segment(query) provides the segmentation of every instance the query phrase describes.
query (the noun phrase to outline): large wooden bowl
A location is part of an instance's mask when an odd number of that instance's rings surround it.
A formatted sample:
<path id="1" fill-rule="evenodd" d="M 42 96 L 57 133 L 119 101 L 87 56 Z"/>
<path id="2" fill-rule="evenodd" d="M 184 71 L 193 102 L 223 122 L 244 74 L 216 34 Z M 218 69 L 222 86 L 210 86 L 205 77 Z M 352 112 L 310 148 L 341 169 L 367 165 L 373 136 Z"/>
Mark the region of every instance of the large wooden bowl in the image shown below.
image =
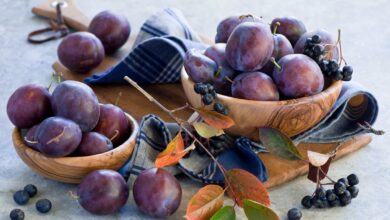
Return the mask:
<path id="1" fill-rule="evenodd" d="M 54 158 L 48 157 L 30 148 L 24 144 L 22 135 L 18 128 L 14 128 L 12 136 L 15 149 L 20 158 L 33 170 L 39 174 L 53 180 L 68 183 L 80 183 L 83 177 L 94 170 L 101 169 L 110 169 L 117 170 L 125 163 L 132 153 L 133 149 L 134 149 L 136 136 L 138 129 L 138 123 L 133 117 L 128 114 L 126 114 L 129 120 L 130 125 L 132 131 L 130 136 L 124 143 L 110 151 L 100 154 L 90 156 L 74 157 L 66 157 Z"/>
<path id="2" fill-rule="evenodd" d="M 227 106 L 230 112 L 229 115 L 235 122 L 235 126 L 229 128 L 226 132 L 232 135 L 239 136 L 243 135 L 255 140 L 259 140 L 258 127 L 270 126 L 279 129 L 287 135 L 291 137 L 307 130 L 319 122 L 330 110 L 339 96 L 342 86 L 342 81 L 336 81 L 320 93 L 312 96 L 295 99 L 279 101 L 257 101 L 240 99 L 218 94 L 217 98 L 223 105 Z M 184 68 L 181 70 L 181 82 L 187 98 L 192 106 L 197 107 L 201 107 L 201 99 L 200 95 L 195 93 L 193 88 L 194 83 L 189 77 Z"/>

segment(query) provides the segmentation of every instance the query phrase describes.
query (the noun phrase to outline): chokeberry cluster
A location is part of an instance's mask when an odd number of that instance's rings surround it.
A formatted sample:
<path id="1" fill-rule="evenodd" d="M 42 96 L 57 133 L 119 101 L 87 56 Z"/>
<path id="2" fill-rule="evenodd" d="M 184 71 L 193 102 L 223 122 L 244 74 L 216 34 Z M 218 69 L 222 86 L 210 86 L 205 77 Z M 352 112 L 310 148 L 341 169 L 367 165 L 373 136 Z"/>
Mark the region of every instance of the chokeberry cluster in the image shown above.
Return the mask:
<path id="1" fill-rule="evenodd" d="M 317 188 L 313 196 L 308 195 L 304 197 L 301 202 L 302 206 L 306 208 L 316 207 L 317 208 L 321 208 L 341 206 L 345 206 L 351 203 L 352 199 L 357 197 L 359 190 L 356 185 L 360 182 L 358 178 L 355 174 L 351 174 L 346 178 L 341 178 L 333 185 L 333 189 L 326 190 L 321 186 Z"/>
<path id="2" fill-rule="evenodd" d="M 352 66 L 346 65 L 342 68 L 339 65 L 335 59 L 327 60 L 324 58 L 325 48 L 321 43 L 322 39 L 319 35 L 314 35 L 310 38 L 307 38 L 305 44 L 304 50 L 304 54 L 310 57 L 315 61 L 316 61 L 324 75 L 336 80 L 350 81 L 352 78 L 353 69 Z"/>
<path id="3" fill-rule="evenodd" d="M 25 186 L 23 190 L 19 190 L 14 193 L 13 198 L 15 202 L 19 205 L 24 205 L 28 203 L 28 201 L 36 195 L 38 191 L 36 186 L 31 184 L 29 184 Z M 49 212 L 52 206 L 50 200 L 46 199 L 41 199 L 36 202 L 36 207 L 37 211 L 41 213 L 45 213 Z M 15 209 L 10 212 L 10 219 L 13 220 L 23 220 L 25 216 L 24 212 L 20 209 Z"/>
<path id="4" fill-rule="evenodd" d="M 218 102 L 215 102 L 215 99 L 217 94 L 213 86 L 213 85 L 206 83 L 207 84 L 201 83 L 196 83 L 194 86 L 194 90 L 196 93 L 201 95 L 203 104 L 207 106 L 207 105 L 211 105 L 214 102 L 213 110 L 214 109 L 217 112 L 226 115 L 230 114 L 229 113 L 228 109 L 222 104 Z"/>

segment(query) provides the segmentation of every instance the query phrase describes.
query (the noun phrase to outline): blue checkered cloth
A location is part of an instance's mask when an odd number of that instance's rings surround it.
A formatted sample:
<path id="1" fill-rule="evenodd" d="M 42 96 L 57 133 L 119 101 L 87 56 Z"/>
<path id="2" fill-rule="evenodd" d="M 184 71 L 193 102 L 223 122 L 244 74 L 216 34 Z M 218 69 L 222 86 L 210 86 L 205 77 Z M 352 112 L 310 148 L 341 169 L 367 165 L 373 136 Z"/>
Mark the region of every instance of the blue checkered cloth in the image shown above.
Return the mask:
<path id="1" fill-rule="evenodd" d="M 191 48 L 205 49 L 207 45 L 203 44 L 197 34 L 191 29 L 182 13 L 176 9 L 167 8 L 151 16 L 143 25 L 132 50 L 127 57 L 114 67 L 102 73 L 86 78 L 85 82 L 89 84 L 115 84 L 126 83 L 123 79 L 126 74 L 140 84 L 171 83 L 179 81 L 180 71 L 182 67 L 184 53 Z M 371 125 L 375 122 L 378 112 L 378 105 L 374 96 L 362 86 L 354 82 L 344 82 L 340 96 L 330 112 L 324 119 L 311 129 L 293 138 L 295 142 L 325 143 L 342 141 L 357 135 L 368 132 L 357 124 L 366 122 Z M 167 145 L 179 130 L 177 125 L 163 122 L 158 116 L 149 115 L 144 117 L 141 123 L 134 152 L 129 160 L 120 170 L 124 177 L 132 179 L 145 169 L 153 167 L 156 157 Z M 239 168 L 247 170 L 264 182 L 269 178 L 266 168 L 257 153 L 267 151 L 259 144 L 242 137 L 236 139 L 221 153 L 216 158 L 226 169 Z M 195 180 L 206 183 L 223 183 L 223 175 L 217 167 L 216 163 L 206 156 L 193 152 L 190 156 L 181 160 L 178 165 L 167 168 L 173 174 L 183 173 Z M 352 104 L 350 100 L 359 96 L 360 101 Z"/>

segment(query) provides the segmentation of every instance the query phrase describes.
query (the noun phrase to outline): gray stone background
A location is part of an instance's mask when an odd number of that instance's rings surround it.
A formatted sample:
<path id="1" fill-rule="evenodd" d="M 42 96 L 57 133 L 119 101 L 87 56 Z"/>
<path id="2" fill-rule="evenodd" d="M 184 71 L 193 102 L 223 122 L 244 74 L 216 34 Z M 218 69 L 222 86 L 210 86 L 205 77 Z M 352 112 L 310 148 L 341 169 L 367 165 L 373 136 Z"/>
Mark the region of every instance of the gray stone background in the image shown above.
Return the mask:
<path id="1" fill-rule="evenodd" d="M 380 102 L 380 114 L 375 127 L 386 130 L 390 127 L 390 102 L 389 95 L 390 74 L 386 73 L 390 52 L 390 30 L 388 26 L 390 10 L 389 0 L 366 1 L 362 0 L 329 1 L 320 1 L 298 0 L 294 1 L 272 0 L 256 0 L 238 1 L 231 0 L 195 1 L 169 0 L 165 1 L 149 0 L 140 1 L 132 0 L 123 1 L 119 0 L 78 0 L 79 6 L 90 17 L 105 9 L 111 9 L 125 14 L 129 20 L 135 34 L 145 19 L 154 12 L 164 7 L 175 7 L 182 10 L 194 29 L 211 37 L 215 35 L 216 26 L 221 19 L 232 14 L 241 13 L 251 13 L 262 16 L 270 22 L 275 16 L 291 15 L 301 18 L 309 30 L 324 28 L 336 34 L 338 28 L 342 28 L 342 39 L 345 59 L 355 68 L 354 80 L 363 84 L 370 89 Z M 48 85 L 51 77 L 51 65 L 56 59 L 56 49 L 59 41 L 54 41 L 41 45 L 33 45 L 26 43 L 27 32 L 47 26 L 47 21 L 31 14 L 31 7 L 41 2 L 37 0 L 0 0 L 0 156 L 0 219 L 8 219 L 9 212 L 18 206 L 12 200 L 13 193 L 28 183 L 32 183 L 38 186 L 40 191 L 38 197 L 46 197 L 52 200 L 54 206 L 50 214 L 44 215 L 37 214 L 34 205 L 36 199 L 31 200 L 29 205 L 21 207 L 26 213 L 26 219 L 147 219 L 145 215 L 140 214 L 130 196 L 128 203 L 117 215 L 99 217 L 86 213 L 67 193 L 71 190 L 75 190 L 76 186 L 55 182 L 39 176 L 31 171 L 18 157 L 14 151 L 11 136 L 12 126 L 6 115 L 6 102 L 11 93 L 21 85 L 32 82 Z M 314 209 L 303 211 L 304 219 L 365 219 L 386 220 L 390 219 L 389 207 L 390 202 L 389 171 L 390 167 L 388 139 L 386 135 L 381 137 L 376 137 L 369 146 L 333 164 L 329 175 L 335 178 L 344 177 L 353 172 L 357 173 L 361 180 L 359 197 L 347 207 L 322 210 Z M 300 204 L 300 199 L 314 190 L 314 185 L 305 178 L 301 177 L 289 183 L 270 191 L 272 206 L 281 217 L 285 218 L 287 210 Z M 187 202 L 200 186 L 185 178 L 181 178 L 184 194 L 181 207 L 170 219 L 179 219 L 184 215 Z M 244 218 L 241 214 L 238 219 Z"/>

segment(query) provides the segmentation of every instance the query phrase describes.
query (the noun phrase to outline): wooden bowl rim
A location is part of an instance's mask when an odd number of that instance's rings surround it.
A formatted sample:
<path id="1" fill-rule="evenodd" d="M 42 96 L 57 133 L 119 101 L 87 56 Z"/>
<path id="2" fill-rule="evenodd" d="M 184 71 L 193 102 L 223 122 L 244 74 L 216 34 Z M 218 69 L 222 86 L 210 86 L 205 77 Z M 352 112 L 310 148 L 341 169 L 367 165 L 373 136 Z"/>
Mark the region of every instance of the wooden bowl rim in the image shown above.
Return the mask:
<path id="1" fill-rule="evenodd" d="M 335 81 L 324 90 L 314 95 L 310 96 L 292 99 L 276 101 L 265 101 L 249 100 L 237 98 L 232 97 L 220 94 L 217 94 L 217 98 L 224 101 L 239 104 L 250 105 L 248 104 L 265 105 L 279 105 L 277 106 L 286 105 L 297 104 L 310 103 L 314 101 L 315 100 L 319 100 L 323 99 L 324 96 L 329 96 L 327 95 L 332 94 L 340 90 L 341 87 L 343 82 L 340 79 L 339 81 Z M 195 83 L 190 79 L 188 74 L 186 72 L 184 67 L 183 66 L 181 73 L 181 80 L 185 80 L 189 82 L 192 87 L 193 87 Z"/>
<path id="2" fill-rule="evenodd" d="M 54 157 L 49 157 L 27 146 L 23 141 L 21 135 L 20 128 L 14 127 L 12 135 L 15 148 L 19 148 L 23 150 L 33 154 L 37 154 L 41 157 L 46 159 L 55 161 L 58 163 L 70 163 L 75 162 L 74 165 L 76 167 L 85 167 L 81 165 L 86 163 L 80 163 L 80 158 L 87 163 L 89 160 L 93 160 L 97 158 L 104 157 L 115 152 L 122 151 L 129 146 L 133 148 L 135 147 L 131 144 L 136 138 L 138 132 L 139 126 L 137 121 L 128 113 L 124 112 L 129 121 L 132 132 L 128 139 L 120 145 L 109 151 L 103 153 L 87 156 L 76 156 Z M 130 152 L 132 153 L 133 149 Z"/>

